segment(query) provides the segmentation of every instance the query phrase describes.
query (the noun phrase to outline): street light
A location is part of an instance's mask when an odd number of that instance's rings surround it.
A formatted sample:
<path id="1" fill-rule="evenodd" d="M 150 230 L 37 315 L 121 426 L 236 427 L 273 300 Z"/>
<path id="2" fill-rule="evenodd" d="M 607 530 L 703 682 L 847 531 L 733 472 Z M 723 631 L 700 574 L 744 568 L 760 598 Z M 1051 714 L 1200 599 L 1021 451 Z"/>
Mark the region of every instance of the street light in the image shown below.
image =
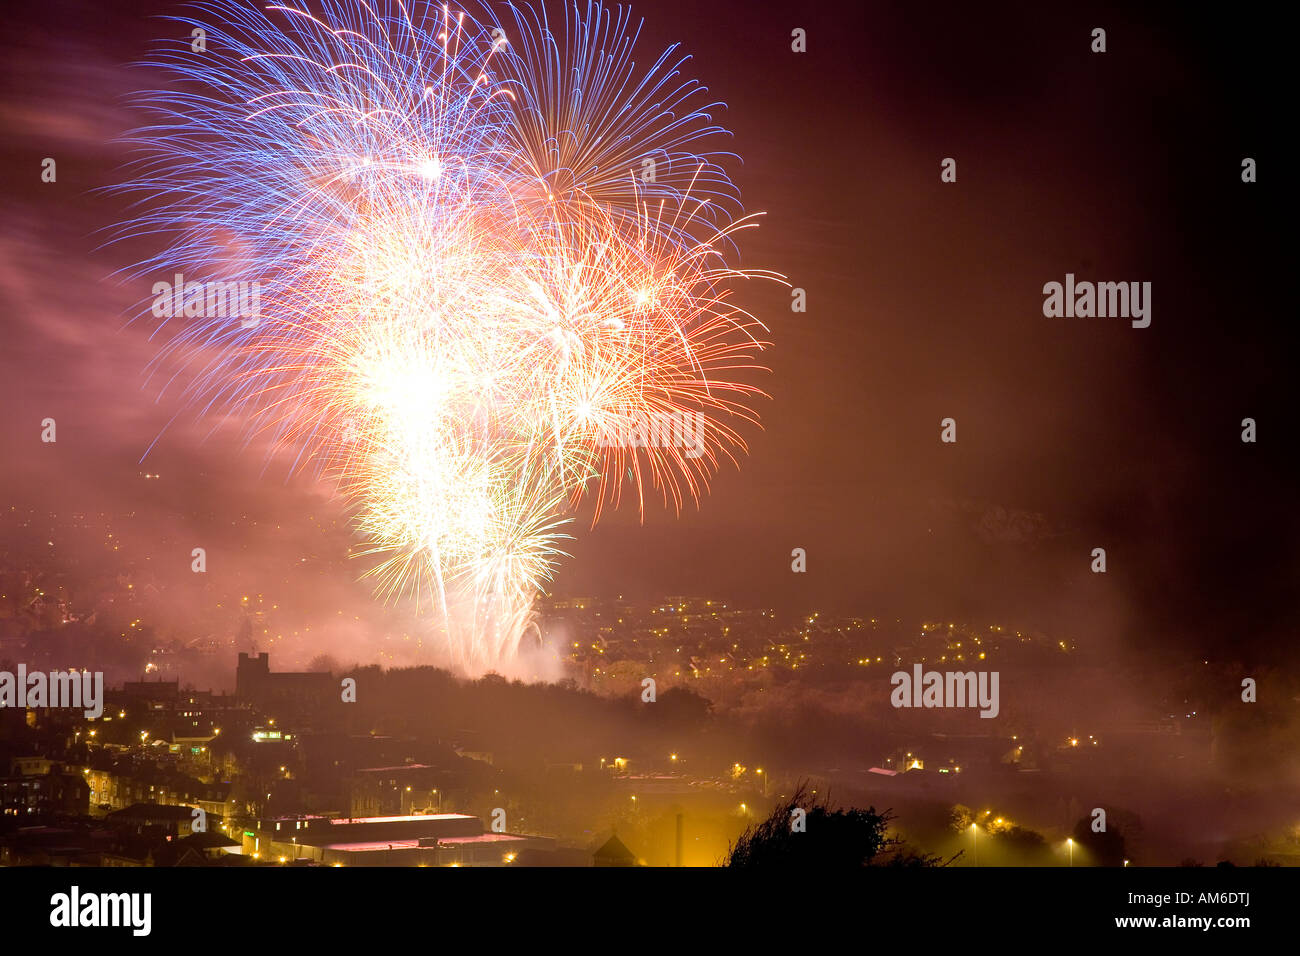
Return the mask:
<path id="1" fill-rule="evenodd" d="M 970 826 L 972 837 L 974 857 L 974 865 L 978 867 L 977 825 L 973 822 Z"/>
<path id="2" fill-rule="evenodd" d="M 1069 865 L 1072 869 L 1073 861 L 1073 842 L 1072 838 L 1067 838 L 1067 845 L 1069 849 Z"/>

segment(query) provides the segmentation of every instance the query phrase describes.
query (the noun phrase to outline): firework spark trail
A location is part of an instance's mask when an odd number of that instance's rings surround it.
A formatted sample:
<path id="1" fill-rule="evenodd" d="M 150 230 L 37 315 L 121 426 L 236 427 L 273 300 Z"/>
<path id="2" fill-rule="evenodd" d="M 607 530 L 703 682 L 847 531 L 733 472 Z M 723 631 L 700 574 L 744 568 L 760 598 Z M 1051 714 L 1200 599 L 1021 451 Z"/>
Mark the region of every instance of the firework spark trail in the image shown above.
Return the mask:
<path id="1" fill-rule="evenodd" d="M 746 447 L 730 420 L 758 422 L 746 402 L 762 393 L 741 381 L 764 327 L 730 300 L 734 279 L 781 277 L 727 266 L 738 233 L 752 226 L 721 163 L 731 154 L 695 151 L 699 142 L 718 135 L 702 85 L 682 77 L 683 59 L 669 49 L 646 71 L 631 59 L 637 32 L 626 10 L 567 7 L 561 35 L 533 8 L 507 5 L 472 16 L 441 6 L 397 0 L 328 0 L 320 14 L 287 3 L 260 11 L 231 0 L 213 0 L 181 23 L 207 31 L 207 52 L 166 49 L 149 65 L 170 71 L 177 86 L 143 97 L 157 120 L 135 135 L 142 155 L 129 187 L 140 195 L 140 214 L 122 234 L 164 236 L 169 246 L 136 271 L 246 274 L 260 281 L 262 319 L 249 329 L 224 317 L 199 318 L 171 332 L 155 368 L 174 367 L 197 414 L 224 412 L 333 480 L 352 512 L 377 593 L 434 607 L 453 662 L 468 672 L 509 669 L 538 591 L 550 577 L 574 510 L 587 495 L 594 499 L 593 523 L 631 487 L 643 516 L 648 487 L 676 509 L 706 492 L 711 473 Z M 659 416 L 687 414 L 700 423 L 697 449 L 650 442 L 632 448 L 607 442 Z"/>

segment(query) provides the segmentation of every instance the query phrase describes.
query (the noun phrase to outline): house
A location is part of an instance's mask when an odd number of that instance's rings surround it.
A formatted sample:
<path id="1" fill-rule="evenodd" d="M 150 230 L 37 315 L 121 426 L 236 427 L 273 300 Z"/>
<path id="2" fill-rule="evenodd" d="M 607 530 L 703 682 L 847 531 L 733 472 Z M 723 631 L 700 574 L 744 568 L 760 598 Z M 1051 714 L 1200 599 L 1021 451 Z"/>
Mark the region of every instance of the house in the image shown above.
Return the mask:
<path id="1" fill-rule="evenodd" d="M 593 853 L 593 865 L 597 867 L 634 867 L 639 865 L 635 854 L 614 834 Z"/>
<path id="2" fill-rule="evenodd" d="M 135 803 L 125 809 L 109 813 L 104 821 L 112 828 L 140 835 L 155 833 L 171 837 L 189 836 L 191 832 L 191 826 L 195 819 L 194 809 L 188 806 L 164 805 L 148 803 Z M 209 820 L 209 825 L 213 825 L 213 821 Z"/>

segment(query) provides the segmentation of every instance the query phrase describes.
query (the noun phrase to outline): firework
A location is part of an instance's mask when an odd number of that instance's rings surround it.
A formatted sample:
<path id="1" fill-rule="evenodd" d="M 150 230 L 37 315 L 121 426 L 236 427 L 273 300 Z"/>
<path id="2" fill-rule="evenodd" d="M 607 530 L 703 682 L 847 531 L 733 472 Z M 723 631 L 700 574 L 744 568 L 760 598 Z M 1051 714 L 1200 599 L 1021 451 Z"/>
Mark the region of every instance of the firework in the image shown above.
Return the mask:
<path id="1" fill-rule="evenodd" d="M 253 276 L 261 289 L 256 322 L 209 316 L 174 330 L 159 358 L 184 372 L 188 400 L 203 415 L 220 410 L 334 482 L 354 515 L 359 547 L 378 594 L 432 609 L 453 662 L 470 673 L 508 669 L 538 593 L 553 572 L 569 522 L 586 497 L 594 499 L 592 521 L 631 490 L 643 515 L 649 488 L 674 509 L 701 497 L 718 465 L 746 449 L 736 424 L 757 423 L 748 402 L 760 392 L 742 380 L 764 328 L 731 300 L 734 280 L 779 275 L 730 269 L 736 234 L 752 226 L 722 165 L 728 154 L 696 151 L 719 133 L 702 85 L 680 78 L 682 61 L 670 50 L 642 72 L 631 57 L 636 32 L 627 11 L 567 8 L 562 32 L 532 8 L 507 5 L 471 16 L 442 5 L 330 1 L 320 14 L 286 4 L 261 11 L 221 0 L 181 23 L 206 31 L 206 51 L 166 50 L 152 62 L 176 78 L 175 88 L 144 97 L 156 119 L 136 136 L 143 155 L 130 186 L 141 193 L 143 212 L 126 231 L 168 237 L 168 248 L 138 270 Z M 690 441 L 661 441 L 653 422 L 690 422 Z"/>

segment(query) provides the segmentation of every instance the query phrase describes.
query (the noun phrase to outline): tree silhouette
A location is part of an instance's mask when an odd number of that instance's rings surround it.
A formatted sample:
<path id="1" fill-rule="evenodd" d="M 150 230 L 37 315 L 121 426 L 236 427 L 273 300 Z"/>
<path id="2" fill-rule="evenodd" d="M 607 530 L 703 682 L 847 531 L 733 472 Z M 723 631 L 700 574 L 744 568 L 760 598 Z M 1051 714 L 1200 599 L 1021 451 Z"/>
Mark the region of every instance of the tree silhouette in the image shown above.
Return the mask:
<path id="1" fill-rule="evenodd" d="M 1125 857 L 1125 840 L 1118 828 L 1112 824 L 1103 832 L 1093 832 L 1091 817 L 1085 817 L 1078 821 L 1073 830 L 1073 838 L 1090 857 L 1092 863 L 1096 865 L 1122 867 Z"/>
<path id="2" fill-rule="evenodd" d="M 777 804 L 767 818 L 749 827 L 730 848 L 724 865 L 731 868 L 840 869 L 877 865 L 906 867 L 942 865 L 938 857 L 908 851 L 901 839 L 887 835 L 893 817 L 891 811 L 876 812 L 875 807 L 832 809 L 827 795 L 816 799 L 805 781 L 800 783 L 791 798 Z M 802 831 L 795 831 L 794 824 L 799 809 L 805 813 Z"/>

